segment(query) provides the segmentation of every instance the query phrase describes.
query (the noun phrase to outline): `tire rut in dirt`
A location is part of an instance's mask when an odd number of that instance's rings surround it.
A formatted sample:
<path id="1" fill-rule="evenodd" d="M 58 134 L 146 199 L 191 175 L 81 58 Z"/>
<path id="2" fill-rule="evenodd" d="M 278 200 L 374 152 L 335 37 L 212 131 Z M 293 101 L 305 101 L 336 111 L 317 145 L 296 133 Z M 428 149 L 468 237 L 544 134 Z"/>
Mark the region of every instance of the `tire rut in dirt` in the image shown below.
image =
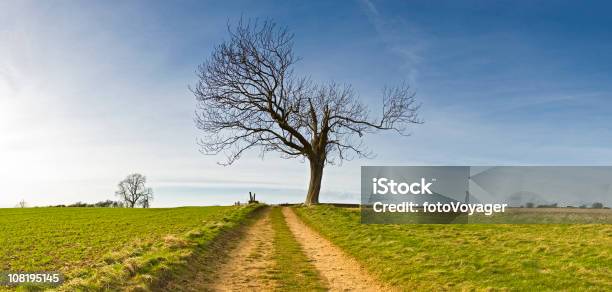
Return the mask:
<path id="1" fill-rule="evenodd" d="M 275 281 L 268 276 L 274 267 L 273 252 L 274 252 L 273 243 L 274 234 L 270 220 L 270 211 L 268 208 L 263 216 L 250 227 L 246 232 L 244 236 L 234 249 L 230 252 L 226 262 L 221 265 L 215 272 L 211 283 L 207 285 L 206 290 L 221 291 L 238 291 L 249 290 L 266 291 L 273 290 L 276 286 Z"/>
<path id="2" fill-rule="evenodd" d="M 365 269 L 359 263 L 301 221 L 293 211 L 286 207 L 282 210 L 288 225 L 296 238 L 300 243 L 305 253 L 312 261 L 314 265 L 329 284 L 330 291 L 388 291 L 395 290 L 381 284 L 379 281 L 369 275 Z"/>

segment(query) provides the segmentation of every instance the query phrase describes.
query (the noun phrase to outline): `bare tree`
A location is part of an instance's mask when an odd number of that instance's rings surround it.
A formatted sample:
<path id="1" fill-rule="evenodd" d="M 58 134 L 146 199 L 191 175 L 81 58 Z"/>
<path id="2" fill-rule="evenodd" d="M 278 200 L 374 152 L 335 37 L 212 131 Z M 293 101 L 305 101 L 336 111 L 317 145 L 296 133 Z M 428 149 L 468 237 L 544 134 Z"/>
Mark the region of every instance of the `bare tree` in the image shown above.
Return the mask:
<path id="1" fill-rule="evenodd" d="M 298 77 L 294 74 L 293 67 L 299 59 L 293 54 L 293 36 L 286 28 L 280 27 L 271 21 L 240 21 L 235 28 L 228 27 L 230 38 L 215 48 L 210 58 L 198 67 L 198 83 L 191 89 L 198 101 L 195 120 L 197 127 L 205 133 L 200 140 L 201 151 L 206 154 L 225 153 L 227 160 L 220 164 L 228 165 L 237 160 L 247 149 L 259 147 L 262 156 L 269 151 L 280 152 L 283 158 L 297 158 L 308 159 L 310 166 L 310 180 L 305 204 L 315 204 L 319 202 L 319 194 L 325 165 L 337 163 L 357 157 L 371 157 L 372 153 L 362 144 L 362 135 L 383 130 L 392 130 L 402 135 L 407 135 L 407 125 L 422 123 L 417 114 L 419 108 L 414 95 L 406 85 L 384 89 L 377 117 L 372 117 L 368 108 L 358 100 L 351 86 L 332 83 L 319 85 L 304 77 Z"/>
<path id="2" fill-rule="evenodd" d="M 16 207 L 21 208 L 26 208 L 27 206 L 27 204 L 25 200 L 23 198 L 17 205 Z"/>
<path id="3" fill-rule="evenodd" d="M 149 208 L 150 206 L 150 200 L 152 200 L 152 194 L 149 195 L 144 197 L 139 201 L 139 205 L 143 207 L 144 208 Z"/>
<path id="4" fill-rule="evenodd" d="M 153 190 L 145 186 L 146 182 L 146 177 L 138 173 L 134 173 L 129 175 L 123 180 L 118 184 L 118 191 L 116 191 L 116 195 L 124 202 L 126 207 L 133 208 L 137 205 L 140 205 L 144 207 L 149 207 L 150 202 L 153 198 Z"/>

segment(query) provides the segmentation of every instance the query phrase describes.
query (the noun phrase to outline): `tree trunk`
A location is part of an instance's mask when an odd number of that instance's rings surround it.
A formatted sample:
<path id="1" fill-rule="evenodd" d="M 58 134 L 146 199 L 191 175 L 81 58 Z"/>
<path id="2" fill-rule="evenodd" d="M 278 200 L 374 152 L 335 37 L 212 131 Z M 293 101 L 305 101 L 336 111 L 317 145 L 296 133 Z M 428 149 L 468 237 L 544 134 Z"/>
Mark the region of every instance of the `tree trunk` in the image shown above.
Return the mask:
<path id="1" fill-rule="evenodd" d="M 308 190 L 306 199 L 305 203 L 306 205 L 319 204 L 319 195 L 320 191 L 324 165 L 324 159 L 318 159 L 310 159 L 310 178 Z"/>

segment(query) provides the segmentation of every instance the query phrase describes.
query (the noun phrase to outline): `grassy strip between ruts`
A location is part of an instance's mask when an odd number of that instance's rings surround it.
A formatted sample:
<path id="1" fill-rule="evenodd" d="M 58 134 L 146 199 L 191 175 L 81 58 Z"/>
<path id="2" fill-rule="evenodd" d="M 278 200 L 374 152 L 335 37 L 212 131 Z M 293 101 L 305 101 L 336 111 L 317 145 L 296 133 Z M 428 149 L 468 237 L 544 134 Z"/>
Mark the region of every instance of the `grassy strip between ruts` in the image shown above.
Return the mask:
<path id="1" fill-rule="evenodd" d="M 393 225 L 376 225 L 360 224 L 358 209 L 350 209 L 327 206 L 296 207 L 297 214 L 309 225 L 360 261 L 375 275 L 388 284 L 407 290 L 546 290 L 551 291 L 564 290 L 575 291 L 580 290 L 612 291 L 612 225 L 606 224 L 533 224 L 515 225 L 473 224 L 441 225 L 419 224 Z"/>
<path id="2" fill-rule="evenodd" d="M 326 286 L 315 267 L 311 264 L 301 248 L 301 247 L 290 230 L 285 220 L 280 207 L 274 207 L 270 213 L 272 225 L 274 232 L 274 250 L 275 248 L 274 259 L 276 263 L 275 268 L 270 276 L 276 280 L 278 285 L 278 290 L 285 291 L 297 291 L 295 290 L 308 291 L 318 290 L 322 291 L 326 290 Z"/>
<path id="3" fill-rule="evenodd" d="M 61 286 L 55 289 L 59 291 L 76 291 L 122 290 L 147 291 L 153 289 L 172 277 L 174 272 L 187 262 L 194 252 L 204 252 L 206 247 L 224 231 L 238 226 L 255 210 L 262 205 L 250 205 L 237 208 L 228 208 L 218 220 L 203 222 L 201 226 L 182 234 L 165 236 L 161 241 L 138 241 L 129 247 L 105 255 L 102 261 L 91 268 L 74 273 L 75 277 L 71 278 Z M 17 290 L 39 290 L 34 286 L 20 286 Z"/>

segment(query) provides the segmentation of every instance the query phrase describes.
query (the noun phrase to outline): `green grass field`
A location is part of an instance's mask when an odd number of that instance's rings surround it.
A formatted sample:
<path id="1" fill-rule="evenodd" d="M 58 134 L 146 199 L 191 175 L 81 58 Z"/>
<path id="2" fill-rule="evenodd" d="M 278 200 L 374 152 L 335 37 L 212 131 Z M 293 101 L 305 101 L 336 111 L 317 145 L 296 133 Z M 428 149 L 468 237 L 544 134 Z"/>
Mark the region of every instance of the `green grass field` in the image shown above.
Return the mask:
<path id="1" fill-rule="evenodd" d="M 371 274 L 386 284 L 408 290 L 592 290 L 599 291 L 612 290 L 612 224 L 471 224 L 441 225 L 420 224 L 388 225 L 360 224 L 360 210 L 327 206 L 294 208 L 305 222 L 366 266 Z M 250 214 L 262 205 L 243 207 L 189 207 L 164 209 L 50 208 L 0 209 L 0 271 L 59 271 L 66 276 L 66 284 L 59 287 L 59 291 L 90 290 L 154 290 L 185 271 L 192 259 L 214 254 L 208 251 L 209 244 L 218 239 L 223 230 L 229 230 L 251 221 Z M 326 282 L 305 255 L 278 207 L 272 207 L 270 215 L 274 268 L 267 276 L 275 280 L 281 291 L 300 289 L 325 290 Z M 546 210 L 543 216 L 554 216 Z"/>
<path id="2" fill-rule="evenodd" d="M 232 227 L 240 223 L 254 207 L 185 207 L 181 208 L 153 209 L 101 208 L 46 208 L 0 209 L 0 271 L 58 271 L 64 274 L 69 282 L 66 289 L 76 288 L 112 288 L 112 285 L 131 286 L 151 284 L 173 269 L 173 265 L 182 263 L 196 247 L 204 245 L 214 238 L 222 229 Z"/>
<path id="3" fill-rule="evenodd" d="M 535 224 L 517 225 L 503 224 L 499 225 L 483 224 L 451 225 L 412 224 L 402 225 L 374 225 L 360 224 L 360 214 L 358 209 L 349 209 L 326 206 L 296 208 L 297 213 L 313 228 L 363 263 L 371 272 L 385 282 L 409 290 L 432 290 L 449 289 L 456 290 L 489 289 L 569 291 L 583 290 L 612 291 L 612 225 L 607 224 L 573 225 L 555 225 Z"/>

